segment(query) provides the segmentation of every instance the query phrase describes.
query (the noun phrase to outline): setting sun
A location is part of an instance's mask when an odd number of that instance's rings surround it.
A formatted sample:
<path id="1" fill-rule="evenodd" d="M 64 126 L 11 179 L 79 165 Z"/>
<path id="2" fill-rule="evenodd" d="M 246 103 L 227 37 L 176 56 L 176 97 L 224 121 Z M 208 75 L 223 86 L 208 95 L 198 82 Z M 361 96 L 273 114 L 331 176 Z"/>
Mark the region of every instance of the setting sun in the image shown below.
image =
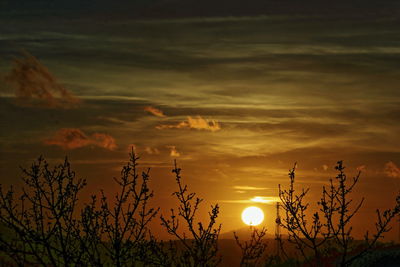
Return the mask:
<path id="1" fill-rule="evenodd" d="M 262 210 L 260 208 L 252 206 L 245 209 L 243 211 L 241 216 L 244 223 L 251 226 L 255 226 L 260 224 L 264 219 L 264 214 Z"/>

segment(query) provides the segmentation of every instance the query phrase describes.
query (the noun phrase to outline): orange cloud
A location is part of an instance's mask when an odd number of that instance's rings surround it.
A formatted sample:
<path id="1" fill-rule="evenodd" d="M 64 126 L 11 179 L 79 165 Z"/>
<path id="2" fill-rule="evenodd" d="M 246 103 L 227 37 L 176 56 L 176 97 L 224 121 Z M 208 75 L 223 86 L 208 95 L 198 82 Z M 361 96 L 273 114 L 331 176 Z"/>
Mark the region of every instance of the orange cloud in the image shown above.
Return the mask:
<path id="1" fill-rule="evenodd" d="M 158 129 L 171 129 L 175 128 L 176 129 L 189 128 L 201 130 L 206 130 L 214 132 L 220 130 L 221 128 L 218 122 L 214 120 L 209 120 L 205 119 L 200 116 L 193 118 L 190 115 L 187 120 L 174 125 L 160 125 L 155 127 Z"/>
<path id="2" fill-rule="evenodd" d="M 166 147 L 170 148 L 170 156 L 173 157 L 179 157 L 180 155 L 181 154 L 177 151 L 175 146 L 168 146 Z"/>
<path id="3" fill-rule="evenodd" d="M 390 161 L 386 163 L 384 167 L 384 172 L 388 177 L 395 178 L 400 178 L 400 170 L 398 166 L 396 164 L 391 161 Z"/>
<path id="4" fill-rule="evenodd" d="M 92 144 L 110 150 L 115 150 L 117 147 L 115 140 L 113 137 L 107 134 L 101 133 L 93 133 L 91 137 Z"/>
<path id="5" fill-rule="evenodd" d="M 279 197 L 267 196 L 256 196 L 252 198 L 251 197 L 250 201 L 258 203 L 270 204 L 273 203 L 280 202 L 280 201 Z"/>
<path id="6" fill-rule="evenodd" d="M 174 125 L 159 125 L 155 127 L 158 129 L 176 129 L 187 128 L 189 127 L 187 122 L 184 121 Z"/>
<path id="7" fill-rule="evenodd" d="M 160 110 L 156 108 L 149 106 L 148 106 L 144 108 L 144 110 L 154 115 L 154 116 L 161 117 L 166 117 L 166 115 Z"/>
<path id="8" fill-rule="evenodd" d="M 15 89 L 15 93 L 17 100 L 17 104 L 22 105 L 34 106 L 36 105 L 54 108 L 58 107 L 65 108 L 70 108 L 75 106 L 80 103 L 79 99 L 57 82 L 55 78 L 43 64 L 39 62 L 39 60 L 26 52 L 24 52 L 24 58 L 13 60 L 14 65 L 11 71 L 5 78 L 6 82 Z"/>
<path id="9" fill-rule="evenodd" d="M 280 201 L 279 197 L 269 196 L 256 196 L 250 199 L 245 199 L 227 200 L 218 200 L 219 203 L 231 203 L 250 204 L 257 203 L 270 204 L 270 205 Z"/>
<path id="10" fill-rule="evenodd" d="M 150 155 L 155 154 L 160 154 L 160 151 L 156 148 L 146 147 L 145 150 L 146 153 Z"/>
<path id="11" fill-rule="evenodd" d="M 269 189 L 271 188 L 262 187 L 246 186 L 233 186 L 234 189 L 238 190 L 253 191 L 264 190 Z"/>
<path id="12" fill-rule="evenodd" d="M 193 118 L 189 116 L 188 119 L 188 123 L 190 128 L 198 129 L 202 129 L 212 131 L 217 131 L 221 129 L 219 124 L 217 121 L 213 120 L 208 120 L 204 119 L 200 116 L 197 116 L 197 118 Z"/>
<path id="13" fill-rule="evenodd" d="M 83 132 L 79 129 L 73 128 L 64 128 L 57 131 L 53 137 L 44 141 L 44 144 L 49 145 L 55 145 L 60 147 L 66 150 L 70 150 L 92 145 L 104 148 L 110 150 L 116 150 L 117 146 L 113 137 L 109 135 L 101 133 L 95 133 L 90 136 L 88 136 Z"/>

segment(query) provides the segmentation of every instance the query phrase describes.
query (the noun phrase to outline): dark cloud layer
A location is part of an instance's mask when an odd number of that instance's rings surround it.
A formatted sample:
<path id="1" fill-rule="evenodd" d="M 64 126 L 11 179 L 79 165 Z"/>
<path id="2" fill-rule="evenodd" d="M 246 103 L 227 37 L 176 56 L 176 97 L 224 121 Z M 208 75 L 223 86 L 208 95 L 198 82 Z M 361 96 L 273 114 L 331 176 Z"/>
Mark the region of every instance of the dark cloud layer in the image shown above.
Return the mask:
<path id="1" fill-rule="evenodd" d="M 250 0 L 246 1 L 234 0 L 205 0 L 201 1 L 193 0 L 141 0 L 137 1 L 122 0 L 118 1 L 100 0 L 90 0 L 85 2 L 74 0 L 62 0 L 54 1 L 48 0 L 34 1 L 24 0 L 10 1 L 6 0 L 1 2 L 3 8 L 14 11 L 12 14 L 25 15 L 39 15 L 62 14 L 71 16 L 95 14 L 101 14 L 111 18 L 118 16 L 134 18 L 166 18 L 189 17 L 232 16 L 277 15 L 309 15 L 314 16 L 318 15 L 333 16 L 358 16 L 392 14 L 396 14 L 396 6 L 398 9 L 398 2 L 393 0 L 355 0 L 349 1 L 341 0 L 337 0 L 333 2 L 323 2 L 316 0 L 304 0 L 300 2 L 293 0 L 283 0 L 279 1 L 267 0 Z"/>
<path id="2" fill-rule="evenodd" d="M 14 65 L 11 71 L 5 76 L 5 80 L 15 91 L 16 103 L 19 105 L 37 105 L 42 107 L 57 108 L 70 108 L 79 104 L 81 101 L 61 85 L 45 66 L 41 64 L 37 58 L 25 52 L 23 58 L 19 59 L 14 59 Z"/>

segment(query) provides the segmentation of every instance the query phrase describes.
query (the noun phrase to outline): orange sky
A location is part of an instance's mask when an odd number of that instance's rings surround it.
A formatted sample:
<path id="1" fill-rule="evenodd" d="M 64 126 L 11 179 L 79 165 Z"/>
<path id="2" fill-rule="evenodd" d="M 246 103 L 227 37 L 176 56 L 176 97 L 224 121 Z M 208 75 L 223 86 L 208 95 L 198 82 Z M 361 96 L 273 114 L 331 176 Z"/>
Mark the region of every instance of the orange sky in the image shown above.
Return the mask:
<path id="1" fill-rule="evenodd" d="M 400 186 L 400 148 L 398 140 L 400 109 L 399 79 L 400 45 L 394 37 L 400 34 L 395 19 L 373 20 L 368 17 L 325 18 L 321 17 L 257 16 L 252 17 L 229 17 L 137 20 L 119 19 L 104 21 L 94 17 L 76 18 L 67 23 L 54 23 L 54 17 L 44 21 L 31 18 L 4 18 L 0 26 L 0 73 L 3 78 L 0 84 L 0 126 L 0 172 L 2 185 L 19 184 L 19 165 L 27 166 L 41 154 L 52 163 L 60 162 L 67 154 L 78 175 L 89 180 L 82 198 L 102 188 L 111 195 L 116 191 L 111 179 L 128 159 L 129 149 L 133 146 L 141 158 L 140 167 L 151 167 L 151 185 L 155 192 L 154 204 L 165 213 L 176 204 L 170 194 L 176 189 L 171 171 L 174 158 L 182 168 L 184 180 L 205 201 L 200 218 L 204 219 L 208 206 L 216 202 L 221 205 L 220 223 L 224 232 L 244 227 L 239 215 L 246 206 L 255 205 L 265 210 L 265 222 L 270 234 L 274 233 L 275 207 L 279 184 L 288 185 L 288 168 L 298 161 L 298 187 L 311 187 L 309 198 L 314 205 L 320 196 L 322 186 L 335 176 L 334 164 L 343 159 L 350 176 L 362 171 L 361 179 L 354 193 L 354 199 L 367 198 L 354 223 L 357 237 L 372 227 L 375 209 L 391 207 Z M 397 232 L 391 231 L 389 239 L 397 238 Z M 153 227 L 162 234 L 157 220 Z"/>

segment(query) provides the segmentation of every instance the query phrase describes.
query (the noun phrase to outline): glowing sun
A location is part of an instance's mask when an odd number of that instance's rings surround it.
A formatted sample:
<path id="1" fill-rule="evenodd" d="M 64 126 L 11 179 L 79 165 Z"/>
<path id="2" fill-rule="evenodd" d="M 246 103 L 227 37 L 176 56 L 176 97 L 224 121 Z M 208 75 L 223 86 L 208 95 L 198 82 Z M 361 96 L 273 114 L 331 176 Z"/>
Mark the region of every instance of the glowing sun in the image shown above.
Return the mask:
<path id="1" fill-rule="evenodd" d="M 241 217 L 244 223 L 251 226 L 259 225 L 264 219 L 264 214 L 262 210 L 260 208 L 252 206 L 253 207 L 247 207 L 247 208 L 243 210 Z"/>

